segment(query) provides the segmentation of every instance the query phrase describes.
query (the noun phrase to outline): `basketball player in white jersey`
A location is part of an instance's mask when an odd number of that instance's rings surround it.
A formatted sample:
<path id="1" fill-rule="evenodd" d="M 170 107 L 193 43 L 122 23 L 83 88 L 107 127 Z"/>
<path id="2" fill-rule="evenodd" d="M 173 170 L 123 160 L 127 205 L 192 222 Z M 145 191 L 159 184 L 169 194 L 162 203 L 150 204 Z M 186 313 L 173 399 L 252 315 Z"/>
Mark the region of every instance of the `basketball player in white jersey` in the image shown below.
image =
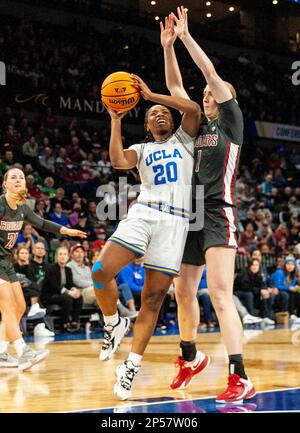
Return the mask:
<path id="1" fill-rule="evenodd" d="M 127 170 L 137 166 L 141 180 L 141 192 L 137 202 L 129 210 L 127 218 L 122 221 L 101 252 L 99 259 L 93 266 L 92 273 L 96 296 L 101 310 L 104 316 L 104 340 L 100 355 L 100 361 L 109 360 L 117 349 L 122 338 L 129 328 L 129 320 L 119 317 L 117 310 L 118 289 L 114 278 L 121 269 L 138 257 L 144 256 L 146 273 L 145 284 L 143 288 L 141 309 L 134 327 L 134 334 L 131 351 L 126 361 L 116 369 L 117 382 L 114 387 L 114 393 L 118 399 L 125 400 L 130 397 L 132 382 L 139 369 L 143 354 L 154 330 L 161 305 L 174 277 L 179 275 L 180 264 L 189 224 L 189 199 L 191 179 L 193 167 L 193 147 L 194 138 L 199 129 L 200 117 L 200 109 L 198 104 L 185 98 L 176 98 L 153 93 L 139 77 L 133 75 L 144 99 L 148 99 L 158 104 L 153 106 L 146 112 L 145 127 L 147 131 L 147 140 L 143 143 L 134 145 L 123 151 L 121 136 L 121 120 L 125 114 L 108 110 L 111 118 L 110 157 L 113 168 Z M 174 132 L 173 118 L 165 104 L 183 113 L 180 127 Z"/>

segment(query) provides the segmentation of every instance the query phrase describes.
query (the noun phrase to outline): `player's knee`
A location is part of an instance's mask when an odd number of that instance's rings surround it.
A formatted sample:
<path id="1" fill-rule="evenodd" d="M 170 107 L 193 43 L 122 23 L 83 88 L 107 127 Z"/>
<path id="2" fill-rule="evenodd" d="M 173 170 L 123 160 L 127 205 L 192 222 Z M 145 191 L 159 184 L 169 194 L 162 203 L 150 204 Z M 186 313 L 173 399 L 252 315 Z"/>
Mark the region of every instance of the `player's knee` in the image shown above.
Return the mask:
<path id="1" fill-rule="evenodd" d="M 232 290 L 225 285 L 219 285 L 209 290 L 209 294 L 213 305 L 217 313 L 222 313 L 222 312 L 227 310 L 228 306 L 228 304 L 233 303 Z"/>
<path id="2" fill-rule="evenodd" d="M 160 309 L 162 303 L 165 295 L 166 294 L 166 290 L 162 289 L 158 289 L 158 290 L 152 293 L 147 295 L 144 299 L 145 304 L 147 305 L 148 309 L 152 311 L 156 311 Z"/>
<path id="3" fill-rule="evenodd" d="M 104 288 L 104 283 L 107 278 L 107 276 L 103 270 L 102 263 L 102 261 L 97 261 L 93 266 L 91 270 L 92 272 L 92 277 L 94 288 L 100 290 Z"/>
<path id="4" fill-rule="evenodd" d="M 196 295 L 195 291 L 187 289 L 185 291 L 184 287 L 176 287 L 175 294 L 177 303 L 184 304 L 190 304 L 195 298 L 196 300 Z"/>
<path id="5" fill-rule="evenodd" d="M 22 318 L 26 310 L 26 305 L 25 300 L 20 302 L 19 302 L 17 306 L 16 307 L 16 311 L 17 315 L 19 318 L 20 319 Z"/>

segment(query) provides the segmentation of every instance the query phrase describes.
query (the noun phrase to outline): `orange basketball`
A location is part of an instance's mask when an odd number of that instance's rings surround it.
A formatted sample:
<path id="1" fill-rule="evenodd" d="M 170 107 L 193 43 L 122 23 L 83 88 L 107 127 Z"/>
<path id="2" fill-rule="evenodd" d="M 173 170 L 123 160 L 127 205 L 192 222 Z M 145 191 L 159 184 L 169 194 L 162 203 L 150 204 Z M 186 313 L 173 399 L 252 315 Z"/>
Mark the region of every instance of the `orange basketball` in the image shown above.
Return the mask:
<path id="1" fill-rule="evenodd" d="M 121 72 L 115 72 L 106 77 L 101 87 L 101 96 L 103 104 L 112 109 L 116 111 L 128 111 L 132 109 L 138 102 L 140 98 L 140 91 L 131 84 L 134 80 L 129 73 L 120 71 Z"/>

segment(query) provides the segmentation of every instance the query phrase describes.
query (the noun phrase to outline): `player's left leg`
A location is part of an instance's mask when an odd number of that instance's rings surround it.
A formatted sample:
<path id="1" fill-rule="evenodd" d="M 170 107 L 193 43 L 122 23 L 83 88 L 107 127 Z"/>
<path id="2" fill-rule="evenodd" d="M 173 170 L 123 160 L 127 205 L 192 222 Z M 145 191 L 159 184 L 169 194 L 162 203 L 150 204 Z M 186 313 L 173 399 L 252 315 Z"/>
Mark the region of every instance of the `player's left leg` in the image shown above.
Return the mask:
<path id="1" fill-rule="evenodd" d="M 132 383 L 135 376 L 139 370 L 142 357 L 155 328 L 159 312 L 164 298 L 173 280 L 173 276 L 160 272 L 147 270 L 146 275 L 145 284 L 142 291 L 141 308 L 133 329 L 134 335 L 131 350 L 126 361 L 117 368 L 116 372 L 117 378 L 117 382 L 114 387 L 114 393 L 119 400 L 127 400 L 130 396 Z"/>
<path id="2" fill-rule="evenodd" d="M 37 351 L 33 349 L 25 344 L 22 353 L 19 357 L 19 369 L 23 370 L 28 368 L 35 364 L 42 361 L 49 355 L 50 351 L 47 349 Z M 16 315 L 19 323 L 25 312 L 26 308 L 26 304 L 23 293 L 22 288 L 19 282 L 12 282 L 11 285 L 14 297 L 16 308 Z"/>
<path id="3" fill-rule="evenodd" d="M 227 403 L 240 402 L 255 395 L 255 389 L 245 373 L 242 354 L 243 352 L 243 330 L 241 322 L 233 300 L 233 289 L 235 256 L 235 248 L 219 246 L 207 248 L 205 255 L 207 270 L 207 280 L 209 292 L 220 326 L 221 332 L 229 357 L 229 369 L 228 388 L 217 397 L 216 401 L 222 403 Z"/>
<path id="4" fill-rule="evenodd" d="M 176 364 L 178 367 L 178 373 L 169 386 L 173 389 L 184 389 L 188 387 L 192 380 L 193 376 L 203 371 L 210 364 L 210 358 L 196 348 L 196 343 L 198 327 L 200 322 L 200 312 L 198 300 L 196 295 L 201 278 L 204 266 L 198 266 L 191 264 L 182 264 L 179 278 L 175 278 L 175 292 L 178 309 L 178 322 L 180 337 L 180 356 L 177 357 Z"/>

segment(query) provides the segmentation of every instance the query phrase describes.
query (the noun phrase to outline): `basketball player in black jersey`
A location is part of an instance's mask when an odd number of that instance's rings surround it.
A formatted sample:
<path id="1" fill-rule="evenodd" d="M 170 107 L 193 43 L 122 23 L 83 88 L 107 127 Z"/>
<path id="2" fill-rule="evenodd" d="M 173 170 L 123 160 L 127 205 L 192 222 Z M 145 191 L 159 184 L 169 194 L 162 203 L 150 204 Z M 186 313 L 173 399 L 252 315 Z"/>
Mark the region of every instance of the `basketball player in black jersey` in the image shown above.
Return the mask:
<path id="1" fill-rule="evenodd" d="M 221 332 L 229 357 L 229 373 L 227 389 L 216 397 L 217 403 L 240 403 L 255 395 L 255 390 L 250 380 L 245 373 L 242 354 L 243 344 L 243 329 L 232 297 L 235 259 L 237 244 L 237 229 L 235 205 L 235 183 L 240 151 L 243 140 L 243 116 L 236 100 L 236 94 L 232 85 L 224 81 L 217 73 L 212 62 L 189 33 L 186 9 L 177 7 L 178 17 L 173 14 L 166 18 L 165 27 L 161 22 L 161 40 L 164 50 L 166 80 L 169 91 L 174 96 L 188 97 L 183 84 L 173 45 L 178 36 L 201 71 L 206 82 L 203 94 L 203 106 L 206 119 L 202 119 L 200 129 L 194 143 L 194 160 L 193 187 L 200 185 L 204 187 L 204 227 L 197 231 L 190 230 L 185 247 L 180 276 L 175 282 L 175 290 L 178 307 L 178 317 L 181 341 L 181 355 L 178 359 L 179 371 L 171 385 L 171 389 L 183 389 L 189 384 L 193 376 L 203 370 L 209 363 L 208 356 L 196 350 L 196 339 L 199 320 L 199 307 L 196 296 L 204 265 L 206 262 L 208 290 L 219 321 Z"/>
<path id="2" fill-rule="evenodd" d="M 48 356 L 49 350 L 36 351 L 26 345 L 20 331 L 19 323 L 25 311 L 26 306 L 21 286 L 16 276 L 11 260 L 11 252 L 13 248 L 24 221 L 28 222 L 35 227 L 52 233 L 85 238 L 86 234 L 80 230 L 71 229 L 43 219 L 37 215 L 25 204 L 27 196 L 27 192 L 25 178 L 23 171 L 17 168 L 10 168 L 4 175 L 2 187 L 4 194 L 0 196 L 0 310 L 1 314 L 0 337 L 0 367 L 17 367 L 21 370 L 25 370 L 44 359 Z M 8 345 L 13 342 L 17 355 L 17 359 L 8 354 Z"/>

